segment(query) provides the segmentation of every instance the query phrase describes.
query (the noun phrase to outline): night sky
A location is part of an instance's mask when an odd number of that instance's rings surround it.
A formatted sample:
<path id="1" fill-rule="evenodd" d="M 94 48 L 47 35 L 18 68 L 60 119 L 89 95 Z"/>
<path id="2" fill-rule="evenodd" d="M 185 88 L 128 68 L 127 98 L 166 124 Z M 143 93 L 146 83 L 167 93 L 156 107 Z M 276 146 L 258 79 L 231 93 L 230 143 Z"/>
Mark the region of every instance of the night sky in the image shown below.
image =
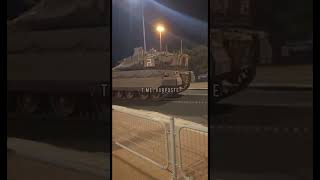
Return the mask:
<path id="1" fill-rule="evenodd" d="M 193 47 L 199 45 L 207 45 L 208 39 L 208 0 L 201 0 L 197 1 L 193 0 L 144 0 L 144 10 L 146 30 L 146 41 L 148 50 L 151 48 L 159 49 L 159 33 L 155 31 L 155 25 L 159 23 L 163 24 L 167 30 L 163 34 L 162 38 L 163 48 L 167 45 L 169 51 L 175 50 L 180 48 L 180 41 L 182 38 L 184 47 Z M 116 61 L 133 54 L 133 48 L 139 46 L 143 47 L 142 20 L 141 15 L 141 0 L 113 0 L 112 9 L 112 60 Z"/>
<path id="2" fill-rule="evenodd" d="M 22 12 L 28 9 L 29 8 L 27 4 L 27 3 L 24 2 L 24 0 L 7 0 L 7 19 L 11 19 L 17 16 Z"/>

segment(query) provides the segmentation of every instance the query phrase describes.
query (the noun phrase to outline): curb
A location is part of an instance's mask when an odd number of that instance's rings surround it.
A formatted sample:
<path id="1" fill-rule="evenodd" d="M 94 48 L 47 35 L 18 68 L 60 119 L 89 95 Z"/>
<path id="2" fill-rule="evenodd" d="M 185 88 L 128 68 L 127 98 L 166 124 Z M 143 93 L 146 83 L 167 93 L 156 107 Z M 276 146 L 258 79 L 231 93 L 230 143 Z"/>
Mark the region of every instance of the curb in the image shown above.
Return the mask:
<path id="1" fill-rule="evenodd" d="M 91 159 L 91 153 L 84 152 L 71 150 L 67 149 L 59 148 L 55 146 L 28 140 L 13 138 L 8 138 L 9 142 L 7 144 L 7 148 L 14 152 L 15 154 L 31 160 L 42 162 L 59 167 L 85 173 L 89 173 L 97 176 L 106 177 L 110 177 L 110 171 L 109 167 L 102 167 L 96 164 L 84 161 L 83 162 L 83 158 L 87 159 Z M 70 153 L 73 154 L 77 154 L 73 157 L 70 157 Z M 64 156 L 60 155 L 64 154 Z"/>
<path id="2" fill-rule="evenodd" d="M 313 90 L 313 85 L 299 84 L 266 84 L 260 83 L 262 84 L 256 83 L 258 84 L 251 84 L 247 87 L 249 88 L 254 89 L 274 90 L 294 90 L 309 91 Z M 188 90 L 208 90 L 208 88 L 188 88 Z"/>
<path id="3" fill-rule="evenodd" d="M 274 84 L 254 83 L 249 85 L 248 88 L 257 89 L 274 90 L 300 90 L 304 91 L 309 90 L 313 90 L 313 85 L 301 84 Z"/>
<path id="4" fill-rule="evenodd" d="M 208 90 L 208 88 L 189 88 L 186 90 Z"/>
<path id="5" fill-rule="evenodd" d="M 215 130 L 217 134 L 218 133 L 225 133 L 244 134 L 258 134 L 265 135 L 270 134 L 268 135 L 277 134 L 289 135 L 302 136 L 309 135 L 313 132 L 312 128 L 308 127 L 270 127 L 246 126 L 241 126 L 233 125 L 235 126 L 229 125 L 219 125 L 215 127 L 211 126 L 210 128 Z"/>

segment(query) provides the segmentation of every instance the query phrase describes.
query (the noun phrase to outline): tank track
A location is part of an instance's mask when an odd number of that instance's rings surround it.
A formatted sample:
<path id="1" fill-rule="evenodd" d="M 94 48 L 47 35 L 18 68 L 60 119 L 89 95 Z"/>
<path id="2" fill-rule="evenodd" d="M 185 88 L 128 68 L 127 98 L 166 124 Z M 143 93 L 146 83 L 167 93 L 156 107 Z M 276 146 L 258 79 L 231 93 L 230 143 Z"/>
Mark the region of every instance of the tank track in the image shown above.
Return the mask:
<path id="1" fill-rule="evenodd" d="M 155 92 L 149 93 L 144 93 L 136 91 L 113 91 L 112 96 L 116 99 L 123 99 L 130 100 L 134 99 L 145 100 L 156 100 L 154 101 L 160 100 L 167 97 L 174 97 L 178 94 L 188 89 L 190 85 L 191 81 L 191 73 L 189 72 L 182 72 L 184 73 L 180 73 L 180 76 L 182 81 L 182 85 L 178 87 L 160 87 L 163 88 L 177 88 L 178 90 L 177 92 L 171 93 L 159 93 Z"/>
<path id="2" fill-rule="evenodd" d="M 191 74 L 190 72 L 186 72 L 184 73 L 180 73 L 180 76 L 182 80 L 182 91 L 180 92 L 187 90 L 189 88 L 191 81 Z"/>
<path id="3" fill-rule="evenodd" d="M 97 96 L 88 94 L 74 95 L 63 94 L 55 95 L 23 93 L 13 93 L 8 93 L 7 108 L 8 118 L 35 119 L 75 119 L 106 120 L 108 116 L 110 107 L 108 97 Z"/>
<path id="4" fill-rule="evenodd" d="M 220 32 L 224 32 L 222 34 L 226 33 L 227 37 L 224 43 L 225 48 L 229 55 L 232 61 L 230 66 L 231 66 L 230 72 L 226 75 L 222 75 L 219 79 L 214 81 L 216 83 L 221 85 L 221 94 L 217 97 L 215 97 L 215 101 L 219 101 L 223 99 L 241 91 L 248 87 L 253 80 L 256 74 L 256 63 L 258 59 L 259 51 L 258 41 L 256 33 L 252 31 L 245 29 L 239 29 L 232 27 L 234 28 L 220 29 L 215 31 Z M 242 34 L 248 38 L 249 36 L 252 37 L 252 42 L 249 47 L 243 46 L 248 51 L 246 55 L 239 51 L 239 45 L 241 45 L 243 41 L 241 37 Z M 245 64 L 241 64 L 242 60 L 246 62 Z M 216 76 L 214 79 L 218 79 Z M 214 69 L 215 64 L 213 64 Z"/>
<path id="5" fill-rule="evenodd" d="M 236 81 L 232 82 L 225 80 L 220 82 L 216 82 L 216 83 L 221 85 L 221 90 L 222 90 L 219 96 L 215 97 L 215 100 L 216 102 L 233 95 L 236 93 L 241 91 L 248 87 L 251 82 L 252 82 L 256 72 L 255 73 L 255 68 L 251 67 L 252 68 L 246 68 L 242 69 Z"/>

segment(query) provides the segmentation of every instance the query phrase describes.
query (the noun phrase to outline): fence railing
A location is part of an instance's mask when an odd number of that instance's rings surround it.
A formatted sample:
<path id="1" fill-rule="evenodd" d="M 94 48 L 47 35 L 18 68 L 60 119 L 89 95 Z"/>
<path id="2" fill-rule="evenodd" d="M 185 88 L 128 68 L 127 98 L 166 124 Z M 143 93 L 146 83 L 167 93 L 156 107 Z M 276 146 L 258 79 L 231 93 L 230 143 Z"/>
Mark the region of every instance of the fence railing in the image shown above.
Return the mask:
<path id="1" fill-rule="evenodd" d="M 128 115 L 122 112 L 113 113 L 113 119 L 118 119 L 117 116 L 121 116 L 121 119 L 112 122 L 112 138 L 115 143 L 121 147 L 128 150 L 160 167 L 161 168 L 166 169 L 169 163 L 168 161 L 169 151 L 168 153 L 167 139 L 166 134 L 167 134 L 165 125 L 163 122 L 157 121 L 134 115 Z"/>
<path id="2" fill-rule="evenodd" d="M 208 134 L 207 130 L 190 127 L 181 127 L 177 130 L 178 134 L 179 141 L 178 139 L 179 166 L 183 173 L 184 177 L 196 177 L 196 179 L 208 179 Z"/>
<path id="3" fill-rule="evenodd" d="M 112 128 L 112 138 L 114 143 L 147 161 L 151 162 L 160 168 L 169 171 L 172 175 L 172 179 L 208 179 L 208 132 L 207 128 L 201 127 L 197 127 L 186 125 L 177 124 L 174 117 L 168 118 L 153 118 L 137 114 L 113 110 L 113 117 Z"/>

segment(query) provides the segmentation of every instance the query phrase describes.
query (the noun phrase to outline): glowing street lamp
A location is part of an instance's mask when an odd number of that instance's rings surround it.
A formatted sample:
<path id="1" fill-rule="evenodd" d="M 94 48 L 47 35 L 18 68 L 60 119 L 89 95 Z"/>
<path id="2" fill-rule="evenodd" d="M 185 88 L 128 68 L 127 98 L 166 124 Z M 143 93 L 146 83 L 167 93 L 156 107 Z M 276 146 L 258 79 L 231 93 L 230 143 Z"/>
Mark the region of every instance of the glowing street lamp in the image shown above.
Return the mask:
<path id="1" fill-rule="evenodd" d="M 159 33 L 160 37 L 160 53 L 162 50 L 162 36 L 161 38 L 162 34 L 162 33 L 165 29 L 162 25 L 158 25 L 156 29 Z"/>

